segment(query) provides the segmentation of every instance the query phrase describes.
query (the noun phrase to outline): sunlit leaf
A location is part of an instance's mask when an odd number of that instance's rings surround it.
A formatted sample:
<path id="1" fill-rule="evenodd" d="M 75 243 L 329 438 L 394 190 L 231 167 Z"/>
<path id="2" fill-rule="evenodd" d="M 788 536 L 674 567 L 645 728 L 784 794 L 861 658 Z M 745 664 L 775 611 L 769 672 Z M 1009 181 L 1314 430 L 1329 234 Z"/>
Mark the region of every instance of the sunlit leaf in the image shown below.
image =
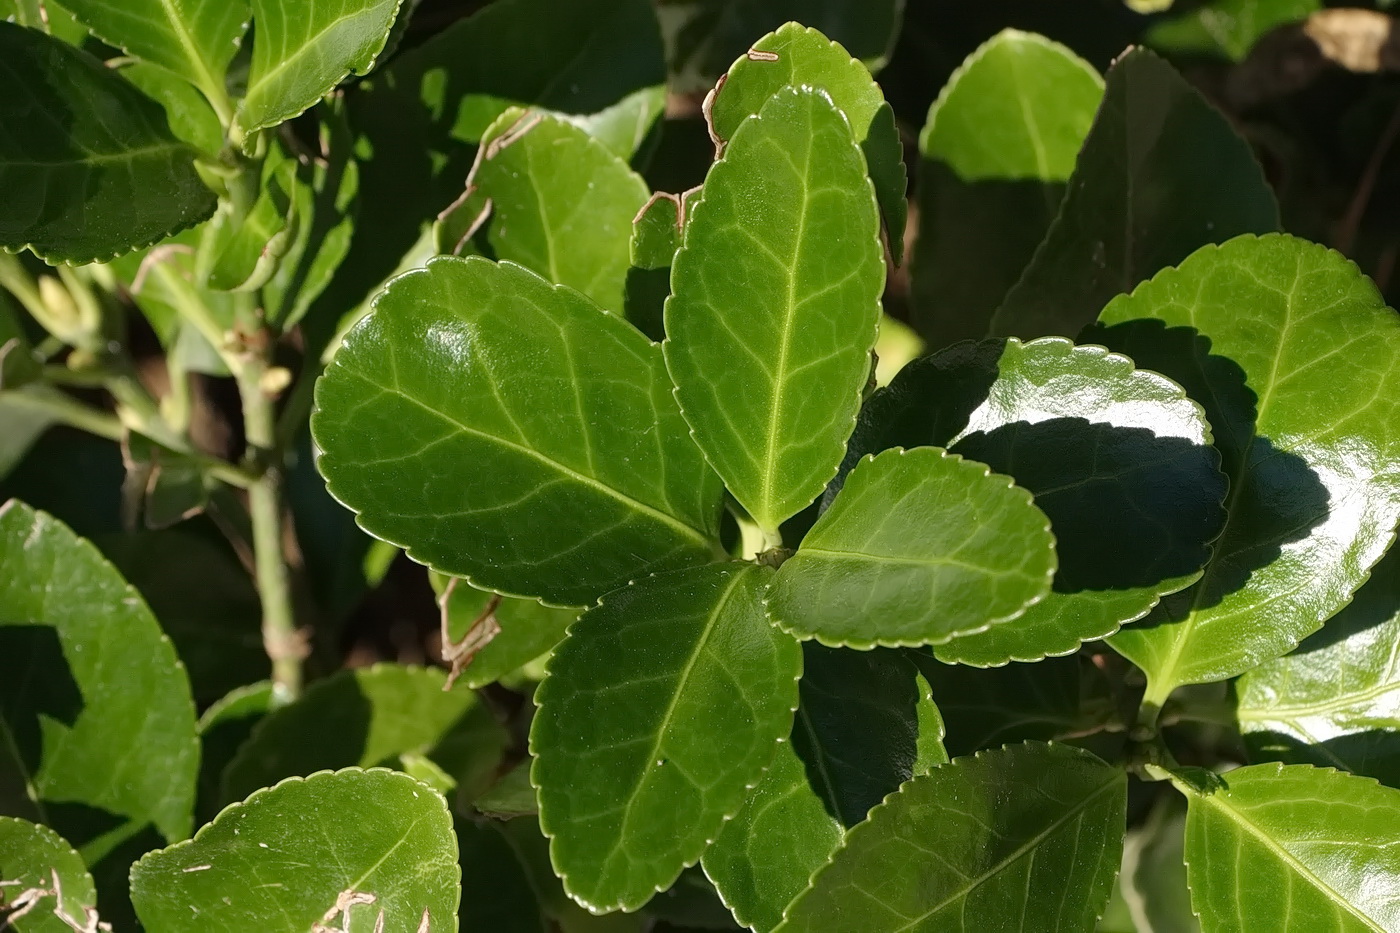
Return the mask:
<path id="1" fill-rule="evenodd" d="M 75 927 L 61 919 L 60 914 L 80 924 L 87 923 L 89 910 L 96 910 L 96 890 L 81 856 L 61 837 L 48 827 L 9 817 L 0 817 L 0 918 L 7 918 L 4 927 L 18 933 L 72 933 Z"/>

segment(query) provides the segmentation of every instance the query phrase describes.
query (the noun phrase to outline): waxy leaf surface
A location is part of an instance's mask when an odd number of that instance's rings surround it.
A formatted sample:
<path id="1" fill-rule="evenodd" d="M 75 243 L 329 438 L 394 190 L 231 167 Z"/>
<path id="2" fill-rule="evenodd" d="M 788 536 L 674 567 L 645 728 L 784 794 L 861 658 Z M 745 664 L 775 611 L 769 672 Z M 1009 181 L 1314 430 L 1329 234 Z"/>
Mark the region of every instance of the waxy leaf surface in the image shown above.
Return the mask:
<path id="1" fill-rule="evenodd" d="M 87 910 L 96 908 L 96 893 L 93 881 L 80 855 L 61 837 L 48 827 L 19 819 L 0 817 L 0 883 L 0 917 L 7 917 L 5 929 L 20 933 L 73 933 L 73 927 L 57 915 L 60 911 L 80 924 L 86 921 Z M 36 904 L 22 916 L 16 916 L 23 906 L 19 902 L 22 895 L 38 892 L 39 896 Z M 14 913 L 7 912 L 7 905 L 14 906 Z M 62 902 L 57 896 L 59 886 L 62 891 Z"/>
<path id="2" fill-rule="evenodd" d="M 961 65 L 932 106 L 918 144 L 921 158 L 918 192 L 920 228 L 911 267 L 915 325 L 934 348 L 986 336 L 993 313 L 1024 270 L 1057 213 L 1077 157 L 1104 93 L 1100 74 L 1066 48 L 1035 34 L 1006 30 L 984 44 Z"/>
<path id="3" fill-rule="evenodd" d="M 376 302 L 374 312 L 352 330 L 318 385 L 312 430 L 323 453 L 318 464 L 335 496 L 360 513 L 361 526 L 441 572 L 469 578 L 480 587 L 580 606 L 650 570 L 696 563 L 714 555 L 721 489 L 681 420 L 658 348 L 619 317 L 606 314 L 586 299 L 512 264 L 444 257 L 395 280 Z"/>
<path id="4" fill-rule="evenodd" d="M 1199 787 L 1178 779 L 1175 783 L 1188 797 L 1185 851 L 1193 907 L 1208 933 L 1251 933 L 1295 929 L 1329 933 L 1379 933 L 1400 928 L 1400 856 L 1394 841 L 1400 837 L 1400 791 L 1342 772 L 1303 765 L 1264 764 L 1237 769 L 1214 779 L 1203 777 Z"/>
<path id="5" fill-rule="evenodd" d="M 728 817 L 737 812 L 791 729 L 802 659 L 798 644 L 766 622 L 759 596 L 772 571 L 752 564 L 727 563 L 687 569 L 651 577 L 611 594 L 581 617 L 549 661 L 548 675 L 536 694 L 538 710 L 531 729 L 532 780 L 539 790 L 541 826 L 550 837 L 552 862 L 572 897 L 594 910 L 636 909 L 696 861 Z"/>
<path id="6" fill-rule="evenodd" d="M 950 930 L 987 930 L 1056 933 L 1091 931 L 1109 896 L 1121 854 L 1126 804 L 1126 774 L 1086 752 L 1069 746 L 1029 743 L 953 760 L 909 782 L 848 833 L 829 864 L 816 873 L 809 888 L 788 909 L 780 933 L 826 933 L 833 930 L 859 930 L 871 933 L 943 933 Z"/>
<path id="7" fill-rule="evenodd" d="M 838 496 L 807 534 L 797 552 L 782 565 L 766 599 L 769 614 L 778 625 L 802 638 L 815 638 L 827 645 L 860 647 L 940 644 L 1011 621 L 1047 594 L 1057 564 L 1048 519 L 1008 477 L 991 473 L 987 467 L 928 446 L 911 450 L 893 449 L 858 463 Z"/>
<path id="8" fill-rule="evenodd" d="M 359 933 L 377 929 L 450 933 L 456 930 L 460 872 L 451 815 L 442 797 L 412 777 L 385 770 L 347 770 L 285 781 L 225 810 L 191 840 L 146 855 L 132 868 L 131 891 L 136 910 L 146 929 L 182 933 L 263 931 L 267 933 L 305 933 L 317 923 Z"/>
<path id="9" fill-rule="evenodd" d="M 0 812 L 49 823 L 77 845 L 91 842 L 64 821 L 75 809 L 105 811 L 104 827 L 151 824 L 168 840 L 186 837 L 191 827 L 199 749 L 189 685 L 172 646 L 138 594 L 92 546 L 50 516 L 11 499 L 0 512 L 0 657 L 23 661 L 20 670 L 0 681 Z"/>
<path id="10" fill-rule="evenodd" d="M 788 87 L 766 101 L 759 115 L 743 122 L 712 169 L 686 224 L 684 242 L 672 268 L 672 295 L 665 307 L 666 359 L 682 410 L 700 446 L 737 500 L 769 535 L 818 495 L 839 464 L 870 370 L 869 352 L 875 343 L 885 271 L 876 204 L 863 159 L 846 121 L 823 92 Z"/>
<path id="11" fill-rule="evenodd" d="M 1124 293 L 1162 269 L 1179 263 L 1197 248 L 1247 233 L 1264 234 L 1278 229 L 1278 206 L 1249 145 L 1227 120 L 1167 63 L 1144 50 L 1131 50 L 1107 72 L 1105 94 L 1095 123 L 1086 139 L 1058 215 L 1031 262 L 994 317 L 991 331 L 997 335 L 1075 337 L 1116 294 Z"/>
<path id="12" fill-rule="evenodd" d="M 786 86 L 821 87 L 847 119 L 865 157 L 896 264 L 902 262 L 904 229 L 907 215 L 907 175 L 903 160 L 903 148 L 891 109 L 867 67 L 853 57 L 840 45 L 815 30 L 791 22 L 755 42 L 750 51 L 736 60 L 715 95 L 710 115 L 714 133 L 722 140 L 730 140 L 744 119 L 757 113 L 772 96 Z"/>
<path id="13" fill-rule="evenodd" d="M 27 247 L 46 261 L 80 263 L 107 259 L 156 241 L 206 218 L 215 210 L 215 195 L 205 187 L 194 167 L 197 149 L 171 135 L 161 107 L 95 58 L 38 31 L 0 21 L 0 78 L 9 90 L 0 101 L 0 202 L 6 206 L 0 219 L 0 248 L 13 251 Z"/>
<path id="14" fill-rule="evenodd" d="M 1287 652 L 1347 603 L 1391 542 L 1400 512 L 1400 478 L 1393 469 L 1400 445 L 1395 426 L 1400 388 L 1400 321 L 1367 278 L 1339 254 L 1289 236 L 1245 237 L 1205 249 L 1108 306 L 1091 337 L 1176 380 L 1205 407 L 1230 485 L 1227 526 L 1200 583 L 1163 601 L 1148 619 L 1119 633 L 1110 643 L 1149 675 L 1148 701 L 1159 704 L 1176 685 L 1224 680 Z"/>
<path id="15" fill-rule="evenodd" d="M 908 365 L 888 388 L 877 391 L 867 402 L 847 452 L 846 466 L 868 453 L 892 447 L 942 446 L 1009 476 L 1035 496 L 1036 505 L 1050 518 L 1058 562 L 1053 591 L 1012 624 L 955 639 L 934 649 L 940 660 L 984 666 L 1072 653 L 1083 641 L 1101 638 L 1149 612 L 1163 594 L 1179 591 L 1199 578 L 1226 517 L 1220 505 L 1227 491 L 1204 413 L 1176 384 L 1155 373 L 1135 369 L 1131 360 L 1095 346 L 1076 346 L 1059 337 L 1024 343 L 1012 338 L 956 346 Z"/>

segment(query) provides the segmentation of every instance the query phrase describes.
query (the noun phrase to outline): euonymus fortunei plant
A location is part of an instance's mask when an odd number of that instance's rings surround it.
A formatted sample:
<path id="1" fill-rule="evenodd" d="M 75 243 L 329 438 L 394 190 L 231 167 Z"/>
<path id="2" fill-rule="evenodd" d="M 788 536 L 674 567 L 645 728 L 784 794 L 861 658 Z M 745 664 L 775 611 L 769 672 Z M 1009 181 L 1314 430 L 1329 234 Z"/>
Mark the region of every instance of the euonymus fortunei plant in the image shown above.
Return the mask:
<path id="1" fill-rule="evenodd" d="M 1389 21 L 1375 11 L 1317 11 L 1317 3 L 1226 0 L 1173 11 L 955 12 L 878 3 L 499 0 L 458 5 L 377 0 L 0 0 L 0 500 L 0 886 L 0 930 L 296 933 L 755 930 L 761 933 L 1400 931 L 1400 563 L 1400 322 L 1384 294 L 1398 245 L 1365 217 L 1387 194 L 1390 91 L 1346 84 L 1347 126 L 1372 126 L 1352 200 L 1335 209 L 1318 180 L 1298 183 L 1316 74 L 1386 66 L 1338 49 Z M 1288 59 L 1302 35 L 1322 58 Z"/>

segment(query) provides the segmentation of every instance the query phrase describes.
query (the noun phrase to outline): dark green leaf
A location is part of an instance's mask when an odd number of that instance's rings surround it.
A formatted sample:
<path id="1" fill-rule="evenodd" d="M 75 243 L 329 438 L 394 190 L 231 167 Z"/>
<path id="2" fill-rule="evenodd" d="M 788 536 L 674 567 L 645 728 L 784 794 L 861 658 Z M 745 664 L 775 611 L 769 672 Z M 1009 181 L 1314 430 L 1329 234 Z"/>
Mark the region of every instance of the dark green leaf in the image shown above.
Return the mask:
<path id="1" fill-rule="evenodd" d="M 13 251 L 27 247 L 46 261 L 79 263 L 106 259 L 152 243 L 210 216 L 216 201 L 193 167 L 198 151 L 171 135 L 162 108 L 96 59 L 38 31 L 0 22 L 0 75 L 11 90 L 0 103 L 0 202 L 6 205 L 0 220 L 0 247 Z"/>
<path id="2" fill-rule="evenodd" d="M 264 680 L 235 689 L 209 706 L 201 716 L 198 724 L 201 748 L 198 795 L 196 813 L 197 821 L 212 819 L 221 808 L 222 799 L 221 786 L 223 773 L 258 722 L 278 704 L 271 681 Z"/>
<path id="3" fill-rule="evenodd" d="M 756 782 L 790 729 L 802 662 L 798 645 L 766 623 L 759 598 L 771 572 L 754 564 L 713 564 L 652 577 L 613 593 L 581 617 L 549 662 L 548 675 L 536 695 L 538 709 L 530 734 L 542 826 L 551 839 L 551 858 L 570 895 L 594 911 L 638 908 L 698 859 L 708 843 L 744 802 L 746 787 Z"/>
<path id="4" fill-rule="evenodd" d="M 656 193 L 635 216 L 630 244 L 630 261 L 633 266 L 648 271 L 664 269 L 669 270 L 676 252 L 680 247 L 683 230 L 683 219 L 680 215 L 682 196 L 663 193 Z"/>
<path id="5" fill-rule="evenodd" d="M 1188 798 L 1185 850 L 1193 908 L 1211 933 L 1247 933 L 1293 929 L 1377 933 L 1400 928 L 1400 855 L 1394 843 L 1400 835 L 1400 793 L 1368 779 L 1303 765 L 1263 764 L 1239 769 L 1200 782 L 1174 781 Z"/>
<path id="6" fill-rule="evenodd" d="M 1119 861 L 1125 819 L 1126 773 L 1070 746 L 1027 744 L 957 759 L 907 783 L 846 836 L 830 863 L 813 877 L 811 886 L 788 908 L 781 932 L 859 930 L 868 933 L 932 933 L 967 928 L 967 918 L 975 918 L 975 929 L 1053 932 L 1090 931 L 1108 899 Z"/>
<path id="7" fill-rule="evenodd" d="M 49 516 L 12 499 L 0 512 L 0 658 L 24 659 L 21 675 L 0 678 L 0 811 L 40 818 L 83 847 L 101 834 L 127 834 L 151 823 L 169 840 L 184 838 L 191 828 L 198 754 L 194 711 L 187 680 L 173 648 L 138 594 L 90 544 Z"/>
<path id="8" fill-rule="evenodd" d="M 351 332 L 318 385 L 312 430 L 323 453 L 318 464 L 335 496 L 359 512 L 362 526 L 439 571 L 468 578 L 481 587 L 542 598 L 560 605 L 581 605 L 649 570 L 698 562 L 715 553 L 720 487 L 685 430 L 657 349 L 628 323 L 515 265 L 445 257 L 398 279 L 376 300 L 375 311 Z M 506 378 L 528 370 L 530 380 Z"/>
<path id="9" fill-rule="evenodd" d="M 413 778 L 389 771 L 348 769 L 284 782 L 224 811 L 191 840 L 145 856 L 132 870 L 131 888 L 138 915 L 147 930 L 171 931 L 215 930 L 302 933 L 319 923 L 347 930 L 371 930 L 377 922 L 387 931 L 455 931 L 460 877 L 451 817 L 442 797 Z"/>
<path id="10" fill-rule="evenodd" d="M 70 933 L 83 927 L 64 922 L 63 916 L 79 924 L 88 923 L 89 911 L 96 915 L 96 893 L 93 881 L 80 855 L 61 837 L 48 827 L 13 818 L 0 817 L 0 920 L 4 920 L 4 928 L 19 933 Z"/>
<path id="11" fill-rule="evenodd" d="M 1118 884 L 1138 933 L 1201 933 L 1200 923 L 1192 910 L 1184 860 L 1185 809 L 1179 797 L 1169 794 L 1159 798 L 1142 825 L 1130 830 L 1125 841 L 1124 861 Z"/>
<path id="12" fill-rule="evenodd" d="M 1068 49 L 1036 34 L 1005 30 L 979 48 L 960 66 L 930 109 L 919 143 L 921 159 L 918 191 L 920 226 L 911 268 L 915 326 L 935 348 L 986 335 L 993 313 L 1026 267 L 1058 211 L 1068 181 L 1103 94 L 1103 80 L 1093 68 Z"/>
<path id="13" fill-rule="evenodd" d="M 296 162 L 274 144 L 262 166 L 261 183 L 256 201 L 246 213 L 240 213 L 230 201 L 224 201 L 201 238 L 197 254 L 196 277 L 201 285 L 212 290 L 253 292 L 263 287 L 272 277 L 295 236 L 298 219 L 295 212 Z"/>
<path id="14" fill-rule="evenodd" d="M 875 343 L 885 271 L 876 204 L 863 159 L 846 122 L 824 91 L 788 87 L 769 99 L 758 116 L 744 121 L 711 171 L 687 221 L 683 247 L 674 259 L 671 297 L 666 304 L 666 358 L 680 405 L 702 449 L 736 498 L 771 539 L 781 523 L 812 501 L 836 471 L 870 371 L 869 351 Z"/>
<path id="15" fill-rule="evenodd" d="M 51 393 L 57 391 L 48 386 L 32 385 L 15 390 L 0 402 L 0 480 L 4 480 L 22 461 L 39 438 L 54 423 L 54 419 L 44 411 L 26 404 L 15 396 Z"/>
<path id="16" fill-rule="evenodd" d="M 482 687 L 514 673 L 524 666 L 548 654 L 562 639 L 568 626 L 578 617 L 579 609 L 547 607 L 535 600 L 501 597 L 472 587 L 464 581 L 451 582 L 451 578 L 430 574 L 432 585 L 439 595 L 439 603 L 446 616 L 448 636 L 453 643 L 461 642 L 486 613 L 490 613 L 500 630 L 473 658 L 461 673 L 458 683 L 470 688 Z"/>
<path id="17" fill-rule="evenodd" d="M 1148 702 L 1159 705 L 1176 685 L 1225 679 L 1285 653 L 1347 603 L 1390 543 L 1400 510 L 1400 481 L 1391 468 L 1397 453 L 1392 400 L 1400 390 L 1400 321 L 1365 277 L 1338 253 L 1289 237 L 1242 238 L 1201 251 L 1108 306 L 1092 336 L 1133 357 L 1138 364 L 1174 378 L 1205 406 L 1230 484 L 1229 520 L 1204 577 L 1195 587 L 1165 600 L 1148 619 L 1112 638 L 1113 646 L 1149 674 Z"/>
<path id="18" fill-rule="evenodd" d="M 472 801 L 473 806 L 481 813 L 500 819 L 509 819 L 538 813 L 537 793 L 528 776 L 534 759 L 527 757 L 504 775 L 487 791 Z"/>
<path id="19" fill-rule="evenodd" d="M 755 42 L 750 53 L 738 58 L 714 96 L 710 112 L 713 131 L 721 140 L 730 140 L 744 119 L 759 113 L 766 101 L 786 86 L 809 86 L 823 89 L 847 119 L 865 157 L 882 215 L 895 264 L 902 262 L 907 208 L 906 194 L 907 180 L 903 157 L 903 148 L 891 109 L 867 68 L 840 46 L 816 30 L 791 22 Z"/>
<path id="20" fill-rule="evenodd" d="M 477 823 L 459 819 L 456 823 L 463 887 L 458 924 L 463 933 L 550 933 L 538 897 L 532 887 L 524 866 L 500 829 L 488 821 Z"/>
<path id="21" fill-rule="evenodd" d="M 1057 562 L 1048 519 L 1009 478 L 937 448 L 923 447 L 911 450 L 895 449 L 861 461 L 851 472 L 840 494 L 807 534 L 799 550 L 780 569 L 765 601 L 771 618 L 786 631 L 830 645 L 859 647 L 939 644 L 1012 621 L 1048 593 Z"/>
<path id="22" fill-rule="evenodd" d="M 1211 0 L 1195 7 L 1184 7 L 1182 12 L 1152 25 L 1145 37 L 1148 44 L 1167 54 L 1218 57 L 1234 62 L 1243 61 L 1258 40 L 1276 27 L 1303 20 L 1324 6 L 1319 0 Z"/>
<path id="23" fill-rule="evenodd" d="M 994 317 L 991 330 L 996 334 L 1032 337 L 1047 335 L 1076 336 L 1116 294 L 1127 292 L 1162 269 L 1181 262 L 1197 248 L 1245 233 L 1267 233 L 1279 228 L 1277 203 L 1249 146 L 1228 121 L 1168 64 L 1144 50 L 1131 50 L 1108 70 L 1104 100 L 1082 150 L 1059 213 L 1031 262 Z"/>

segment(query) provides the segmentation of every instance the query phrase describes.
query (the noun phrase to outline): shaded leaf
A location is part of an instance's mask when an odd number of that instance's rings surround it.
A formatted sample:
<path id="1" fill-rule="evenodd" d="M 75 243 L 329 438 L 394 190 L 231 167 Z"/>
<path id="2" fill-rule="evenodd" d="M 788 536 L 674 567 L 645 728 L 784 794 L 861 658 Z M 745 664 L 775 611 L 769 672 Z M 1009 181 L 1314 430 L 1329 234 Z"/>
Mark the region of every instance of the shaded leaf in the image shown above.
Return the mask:
<path id="1" fill-rule="evenodd" d="M 1108 70 L 1103 103 L 1082 149 L 1061 208 L 1036 254 L 993 318 L 992 333 L 1028 337 L 1047 335 L 1076 336 L 1114 296 L 1128 291 L 1160 270 L 1179 263 L 1199 247 L 1247 233 L 1266 233 L 1279 229 L 1278 206 L 1248 143 L 1236 133 L 1225 116 L 1215 109 L 1168 64 L 1145 50 L 1130 50 Z"/>
<path id="2" fill-rule="evenodd" d="M 152 243 L 208 217 L 215 208 L 215 195 L 204 186 L 193 164 L 199 152 L 170 134 L 162 108 L 92 56 L 34 30 L 0 22 L 0 74 L 13 91 L 0 102 L 0 203 L 7 205 L 0 221 L 0 247 L 14 252 L 26 247 L 50 263 L 103 260 Z"/>
<path id="3" fill-rule="evenodd" d="M 271 680 L 262 680 L 233 690 L 210 705 L 201 716 L 198 723 L 201 747 L 198 794 L 196 812 L 197 821 L 206 821 L 213 818 L 222 807 L 222 774 L 251 733 L 254 726 L 272 709 L 283 704 L 277 701 Z"/>
<path id="4" fill-rule="evenodd" d="M 1148 44 L 1167 54 L 1219 57 L 1235 62 L 1242 62 L 1259 39 L 1276 27 L 1304 20 L 1323 7 L 1320 0 L 1212 0 L 1153 24 L 1146 32 L 1145 39 Z"/>
<path id="5" fill-rule="evenodd" d="M 539 788 L 540 822 L 551 841 L 551 859 L 570 895 L 593 911 L 635 910 L 697 860 L 726 818 L 735 813 L 790 729 L 802 662 L 798 644 L 766 623 L 759 598 L 770 571 L 752 564 L 713 564 L 655 576 L 613 593 L 579 619 L 549 662 L 548 675 L 536 694 L 538 709 L 531 729 L 532 781 Z"/>
<path id="6" fill-rule="evenodd" d="M 438 570 L 504 593 L 537 596 L 559 605 L 581 605 L 651 569 L 695 563 L 714 554 L 720 487 L 685 430 L 662 366 L 661 351 L 622 319 L 604 313 L 577 293 L 550 284 L 518 266 L 444 256 L 397 280 L 376 300 L 375 311 L 352 330 L 319 383 L 312 430 L 323 453 L 318 464 L 334 495 L 359 513 L 362 526 Z M 522 370 L 533 373 L 530 381 L 505 378 Z"/>
<path id="7" fill-rule="evenodd" d="M 1047 518 L 1009 478 L 937 448 L 925 447 L 911 450 L 895 449 L 861 461 L 851 472 L 840 494 L 803 539 L 800 549 L 781 566 L 765 600 L 770 617 L 786 631 L 830 645 L 858 647 L 939 644 L 1012 621 L 1047 593 L 1057 564 Z"/>
<path id="8" fill-rule="evenodd" d="M 502 832 L 490 822 L 477 823 L 459 819 L 456 823 L 463 886 L 458 926 L 466 933 L 473 931 L 490 931 L 494 933 L 549 933 L 538 897 L 532 887 L 525 868 Z"/>
<path id="9" fill-rule="evenodd" d="M 911 267 L 914 323 L 934 348 L 986 336 L 994 312 L 1025 269 L 1057 213 L 1078 155 L 1103 95 L 1103 80 L 1091 66 L 1065 47 L 1035 34 L 1006 29 L 977 49 L 952 76 L 931 108 L 919 140 L 920 157 L 918 196 L 920 225 Z"/>
<path id="10" fill-rule="evenodd" d="M 1200 933 L 1201 926 L 1192 909 L 1184 859 L 1186 814 L 1179 797 L 1168 795 L 1158 799 L 1142 825 L 1130 830 L 1126 837 L 1123 866 L 1119 882 L 1129 914 L 1134 920 L 1138 933 Z"/>
<path id="11" fill-rule="evenodd" d="M 468 688 L 482 687 L 516 672 L 522 667 L 548 654 L 563 638 L 568 627 L 578 616 L 580 610 L 572 608 L 561 609 L 544 606 L 535 600 L 497 597 L 493 594 L 470 586 L 464 581 L 449 587 L 450 578 L 430 573 L 430 580 L 439 597 L 439 603 L 446 617 L 449 641 L 460 641 L 483 614 L 489 611 L 499 627 L 499 632 L 474 657 L 461 673 L 457 683 Z"/>
<path id="12" fill-rule="evenodd" d="M 788 87 L 769 99 L 758 116 L 744 122 L 712 169 L 686 224 L 684 243 L 673 264 L 671 297 L 666 304 L 666 360 L 681 408 L 701 448 L 736 498 L 771 539 L 780 524 L 815 498 L 836 469 L 870 371 L 869 351 L 875 342 L 885 270 L 875 200 L 861 156 L 845 120 L 824 92 Z"/>
<path id="13" fill-rule="evenodd" d="M 1230 484 L 1227 525 L 1201 582 L 1164 601 L 1147 620 L 1121 632 L 1109 642 L 1148 674 L 1147 702 L 1159 705 L 1176 685 L 1223 680 L 1285 653 L 1347 603 L 1391 542 L 1400 509 L 1400 480 L 1394 473 L 1394 381 L 1400 374 L 1400 321 L 1357 267 L 1326 248 L 1285 236 L 1245 237 L 1200 252 L 1109 305 L 1092 335 L 1147 367 L 1177 379 L 1206 409 Z"/>
<path id="14" fill-rule="evenodd" d="M 223 146 L 224 128 L 217 114 L 200 91 L 175 74 L 160 66 L 145 61 L 133 60 L 121 67 L 119 74 L 163 107 L 170 131 L 179 139 L 208 154 L 217 154 Z"/>
<path id="15" fill-rule="evenodd" d="M 787 909 L 781 932 L 844 930 L 942 932 L 975 917 L 979 929 L 1015 929 L 1053 933 L 1092 929 L 1109 896 L 1120 855 L 1126 808 L 1126 774 L 1088 753 L 1068 746 L 1028 743 L 953 761 L 909 782 L 849 832 L 829 864 L 816 873 L 809 888 Z"/>
<path id="16" fill-rule="evenodd" d="M 0 817 L 0 902 L 0 919 L 5 920 L 5 929 L 20 933 L 72 933 L 74 927 L 59 917 L 60 913 L 81 924 L 87 920 L 88 911 L 96 909 L 96 889 L 81 856 L 61 837 L 48 827 L 13 818 Z"/>
<path id="17" fill-rule="evenodd" d="M 304 933 L 315 923 L 333 924 L 341 929 L 371 929 L 382 915 L 384 930 L 454 931 L 460 894 L 456 839 L 444 798 L 411 777 L 390 771 L 349 769 L 285 781 L 225 810 L 191 840 L 147 855 L 132 870 L 131 888 L 138 915 L 148 930 L 257 930 L 269 933 Z"/>

